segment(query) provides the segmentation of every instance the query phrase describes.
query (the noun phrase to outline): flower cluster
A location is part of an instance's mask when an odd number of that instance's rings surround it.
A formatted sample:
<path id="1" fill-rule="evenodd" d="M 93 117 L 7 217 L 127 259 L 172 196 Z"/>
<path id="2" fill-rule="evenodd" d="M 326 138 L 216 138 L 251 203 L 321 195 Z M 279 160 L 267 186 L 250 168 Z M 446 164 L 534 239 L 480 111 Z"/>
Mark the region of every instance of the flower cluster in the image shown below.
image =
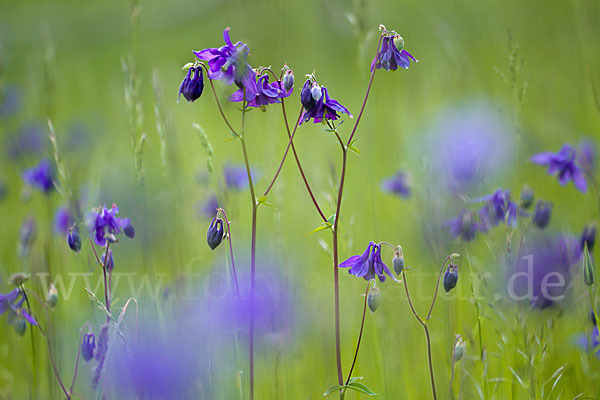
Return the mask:
<path id="1" fill-rule="evenodd" d="M 304 108 L 301 122 L 307 122 L 311 119 L 313 119 L 314 123 L 321 123 L 324 119 L 334 121 L 340 118 L 339 117 L 338 113 L 344 113 L 352 117 L 352 114 L 343 106 L 337 101 L 331 98 L 326 87 L 324 86 L 319 86 L 314 77 L 310 77 L 304 84 L 301 93 L 301 102 Z"/>
<path id="2" fill-rule="evenodd" d="M 569 144 L 565 144 L 557 153 L 545 152 L 537 154 L 529 159 L 535 164 L 548 166 L 548 174 L 557 176 L 558 180 L 561 185 L 565 185 L 572 180 L 577 189 L 582 192 L 586 192 L 587 188 L 587 183 L 583 169 L 580 165 L 581 159 L 577 159 L 577 153 L 575 148 Z M 589 153 L 584 153 L 586 160 Z M 588 164 L 583 165 L 587 166 Z"/>
<path id="3" fill-rule="evenodd" d="M 374 279 L 376 275 L 382 283 L 387 279 L 384 273 L 394 280 L 396 279 L 381 258 L 381 246 L 371 241 L 362 255 L 354 255 L 338 265 L 341 268 L 349 268 L 349 274 L 369 280 Z"/>
<path id="4" fill-rule="evenodd" d="M 235 103 L 244 100 L 244 92 L 245 94 L 245 99 L 248 107 L 263 107 L 270 104 L 276 103 L 280 103 L 280 99 L 287 97 L 293 92 L 293 87 L 286 90 L 282 84 L 278 81 L 277 82 L 269 83 L 269 76 L 266 72 L 259 76 L 253 73 L 256 78 L 248 81 L 249 85 L 239 89 L 228 98 Z"/>
<path id="5" fill-rule="evenodd" d="M 94 238 L 95 243 L 99 246 L 105 246 L 107 241 L 108 240 L 112 242 L 116 241 L 116 235 L 123 231 L 127 237 L 133 239 L 135 236 L 135 230 L 129 218 L 119 218 L 116 216 L 120 210 L 114 203 L 110 209 L 105 206 L 100 207 L 97 211 L 91 213 L 86 216 L 88 227 Z"/>

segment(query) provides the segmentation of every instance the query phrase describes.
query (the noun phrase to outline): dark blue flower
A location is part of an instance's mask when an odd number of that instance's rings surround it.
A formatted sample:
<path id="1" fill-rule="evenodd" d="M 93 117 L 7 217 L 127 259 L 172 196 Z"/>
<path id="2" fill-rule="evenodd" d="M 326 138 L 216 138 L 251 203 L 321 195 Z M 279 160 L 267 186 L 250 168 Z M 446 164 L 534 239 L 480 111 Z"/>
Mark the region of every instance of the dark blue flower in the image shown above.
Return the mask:
<path id="1" fill-rule="evenodd" d="M 397 172 L 394 176 L 384 179 L 381 183 L 381 189 L 386 192 L 391 193 L 403 197 L 410 197 L 410 188 L 407 183 L 406 174 L 402 172 Z"/>
<path id="2" fill-rule="evenodd" d="M 339 119 L 338 113 L 344 113 L 352 117 L 352 114 L 343 106 L 337 101 L 329 97 L 327 88 L 323 86 L 319 86 L 315 81 L 308 79 L 304 85 L 301 94 L 301 101 L 305 110 L 303 112 L 301 124 L 310 120 L 313 119 L 314 123 L 321 123 L 324 119 L 333 121 Z"/>
<path id="3" fill-rule="evenodd" d="M 511 226 L 515 226 L 517 221 L 518 207 L 516 203 L 510 199 L 510 191 L 499 189 L 497 191 L 491 194 L 474 200 L 476 202 L 484 202 L 486 203 L 480 211 L 480 215 L 483 224 L 482 229 L 491 226 L 497 226 L 501 222 L 506 222 L 507 225 Z"/>
<path id="4" fill-rule="evenodd" d="M 443 281 L 444 290 L 448 293 L 456 286 L 458 279 L 458 266 L 457 266 L 453 264 L 449 264 L 444 274 Z"/>
<path id="5" fill-rule="evenodd" d="M 95 335 L 92 333 L 84 333 L 81 348 L 81 354 L 85 361 L 88 362 L 94 357 L 94 351 L 96 346 L 95 339 Z"/>
<path id="6" fill-rule="evenodd" d="M 77 227 L 72 226 L 69 230 L 67 236 L 67 242 L 70 249 L 77 253 L 81 250 L 81 244 L 82 246 L 81 238 Z"/>
<path id="7" fill-rule="evenodd" d="M 582 252 L 586 243 L 588 248 L 591 253 L 594 247 L 596 239 L 597 227 L 595 223 L 590 223 L 585 226 L 580 238 L 581 248 Z"/>
<path id="8" fill-rule="evenodd" d="M 223 220 L 219 218 L 214 217 L 212 219 L 207 232 L 207 242 L 212 251 L 222 242 L 224 234 L 224 229 Z"/>
<path id="9" fill-rule="evenodd" d="M 239 102 L 243 100 L 245 89 L 247 105 L 250 107 L 261 107 L 275 103 L 280 103 L 279 99 L 287 97 L 292 93 L 293 89 L 285 90 L 281 82 L 277 82 L 269 83 L 269 75 L 265 73 L 260 76 L 252 75 L 257 79 L 256 81 L 252 80 L 252 83 L 246 87 L 239 89 L 228 98 L 234 102 Z"/>
<path id="10" fill-rule="evenodd" d="M 129 218 L 119 218 L 115 216 L 119 211 L 118 207 L 114 204 L 108 210 L 105 205 L 104 205 L 96 211 L 91 213 L 86 216 L 87 223 L 91 233 L 93 234 L 95 243 L 99 246 L 104 246 L 106 243 L 108 233 L 110 241 L 117 240 L 114 237 L 126 228 L 131 227 L 131 222 Z M 131 238 L 133 236 L 126 235 Z"/>
<path id="11" fill-rule="evenodd" d="M 185 99 L 189 102 L 193 102 L 200 97 L 203 91 L 204 86 L 203 77 L 203 67 L 190 67 L 186 76 L 182 82 L 179 89 L 179 93 L 178 102 L 182 93 Z"/>
<path id="12" fill-rule="evenodd" d="M 373 61 L 371 67 L 371 71 L 382 68 L 389 71 L 391 70 L 395 71 L 399 66 L 408 70 L 411 58 L 415 62 L 419 62 L 409 53 L 403 49 L 404 42 L 401 36 L 397 34 L 384 36 L 380 49 Z"/>
<path id="13" fill-rule="evenodd" d="M 539 165 L 548 165 L 548 174 L 557 176 L 560 184 L 564 185 L 572 180 L 576 188 L 582 192 L 586 192 L 587 188 L 587 182 L 584 174 L 582 170 L 576 163 L 576 151 L 574 147 L 565 143 L 558 153 L 545 152 L 537 154 L 530 158 L 531 161 Z"/>
<path id="14" fill-rule="evenodd" d="M 463 209 L 460 212 L 458 217 L 449 220 L 445 223 L 449 228 L 452 235 L 456 238 L 460 237 L 465 241 L 471 241 L 475 238 L 475 234 L 478 229 L 479 225 L 476 221 L 475 215 L 470 211 Z"/>
<path id="15" fill-rule="evenodd" d="M 551 217 L 552 208 L 553 204 L 550 202 L 539 200 L 536 205 L 536 207 L 533 216 L 533 222 L 538 228 L 543 229 L 549 224 Z"/>
<path id="16" fill-rule="evenodd" d="M 386 279 L 385 273 L 392 279 L 396 280 L 387 266 L 383 262 L 381 258 L 381 246 L 374 243 L 375 242 L 370 242 L 365 251 L 362 255 L 357 255 L 353 256 L 339 264 L 339 268 L 349 268 L 349 273 L 358 277 L 361 277 L 367 280 L 374 279 L 376 275 L 382 283 Z"/>
<path id="17" fill-rule="evenodd" d="M 45 193 L 48 193 L 53 188 L 52 173 L 52 169 L 50 161 L 44 158 L 37 166 L 31 168 L 24 171 L 22 175 L 23 180 L 29 185 L 37 188 L 41 190 Z"/>
<path id="18" fill-rule="evenodd" d="M 223 34 L 225 45 L 219 48 L 209 48 L 199 51 L 193 53 L 201 60 L 207 61 L 209 67 L 208 78 L 215 80 L 220 80 L 228 84 L 236 83 L 240 88 L 250 86 L 255 77 L 251 67 L 247 62 L 247 56 L 249 52 L 247 45 L 240 42 L 232 44 L 229 35 L 229 27 L 224 30 Z"/>

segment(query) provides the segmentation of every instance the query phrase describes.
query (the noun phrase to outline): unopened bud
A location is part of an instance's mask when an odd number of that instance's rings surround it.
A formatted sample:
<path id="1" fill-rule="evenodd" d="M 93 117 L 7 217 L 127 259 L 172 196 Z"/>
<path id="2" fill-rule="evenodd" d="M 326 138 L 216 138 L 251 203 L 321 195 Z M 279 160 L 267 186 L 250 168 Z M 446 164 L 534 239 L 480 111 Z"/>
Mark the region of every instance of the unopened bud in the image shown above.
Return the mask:
<path id="1" fill-rule="evenodd" d="M 594 281 L 594 268 L 589 252 L 589 250 L 586 243 L 584 246 L 584 252 L 582 264 L 582 272 L 583 278 L 585 285 L 589 286 L 593 285 Z"/>
<path id="2" fill-rule="evenodd" d="M 458 266 L 457 266 L 453 264 L 449 264 L 446 271 L 444 275 L 443 283 L 446 293 L 448 293 L 456 286 L 458 279 Z"/>
<path id="3" fill-rule="evenodd" d="M 464 355 L 466 348 L 466 344 L 462 337 L 463 336 L 458 336 L 455 343 L 454 352 L 454 360 L 455 362 L 460 360 Z"/>
<path id="4" fill-rule="evenodd" d="M 92 333 L 84 333 L 81 348 L 81 354 L 84 360 L 88 363 L 94 356 L 94 351 L 96 346 L 95 341 L 95 335 Z"/>
<path id="5" fill-rule="evenodd" d="M 67 235 L 67 241 L 69 248 L 78 254 L 81 249 L 82 244 L 80 235 L 77 228 L 75 227 L 71 227 Z"/>
<path id="6" fill-rule="evenodd" d="M 52 308 L 56 307 L 56 306 L 58 302 L 58 293 L 57 289 L 53 283 L 50 283 L 50 284 L 47 295 L 46 301 L 49 307 Z"/>
<path id="7" fill-rule="evenodd" d="M 315 82 L 312 86 L 310 91 L 311 93 L 312 98 L 317 102 L 321 99 L 322 95 L 322 90 L 320 86 Z"/>
<path id="8" fill-rule="evenodd" d="M 589 251 L 592 251 L 594 247 L 596 239 L 597 227 L 594 223 L 588 223 L 585 227 L 582 233 L 581 238 L 581 243 L 582 249 L 586 244 Z"/>
<path id="9" fill-rule="evenodd" d="M 223 238 L 224 232 L 223 222 L 220 218 L 214 217 L 211 222 L 211 223 L 207 232 L 207 242 L 210 248 L 213 250 L 220 244 Z"/>
<path id="10" fill-rule="evenodd" d="M 373 286 L 369 291 L 367 298 L 367 303 L 371 313 L 374 313 L 380 305 L 381 303 L 381 294 L 379 290 L 376 286 Z"/>
<path id="11" fill-rule="evenodd" d="M 284 88 L 286 92 L 290 91 L 293 88 L 294 84 L 294 75 L 292 70 L 291 69 L 287 69 L 283 77 L 282 81 Z"/>
<path id="12" fill-rule="evenodd" d="M 114 261 L 113 254 L 111 249 L 109 249 L 108 252 L 108 261 L 106 261 L 106 252 L 103 253 L 101 259 L 102 265 L 106 268 L 107 272 L 111 273 L 113 271 L 114 267 Z"/>
<path id="13" fill-rule="evenodd" d="M 393 269 L 397 276 L 399 276 L 402 272 L 405 266 L 405 263 L 401 246 L 397 246 L 394 250 L 393 263 Z"/>

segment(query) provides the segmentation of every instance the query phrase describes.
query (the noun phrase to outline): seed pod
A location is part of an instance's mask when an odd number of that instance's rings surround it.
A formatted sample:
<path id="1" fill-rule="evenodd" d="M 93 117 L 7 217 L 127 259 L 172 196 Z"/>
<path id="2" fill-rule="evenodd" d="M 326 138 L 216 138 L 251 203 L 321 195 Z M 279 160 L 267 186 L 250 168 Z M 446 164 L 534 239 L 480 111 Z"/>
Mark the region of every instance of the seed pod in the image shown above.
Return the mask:
<path id="1" fill-rule="evenodd" d="M 213 250 L 220 244 L 223 238 L 224 232 L 223 222 L 220 218 L 214 217 L 211 222 L 211 223 L 207 232 L 207 242 L 210 248 Z"/>
<path id="2" fill-rule="evenodd" d="M 394 250 L 393 263 L 393 267 L 396 274 L 398 276 L 401 274 L 405 266 L 405 263 L 401 246 L 398 245 Z"/>
<path id="3" fill-rule="evenodd" d="M 71 227 L 67 235 L 67 241 L 69 248 L 78 254 L 81 249 L 82 244 L 80 235 L 77 228 L 75 227 Z"/>
<path id="4" fill-rule="evenodd" d="M 447 269 L 444 275 L 443 283 L 446 293 L 448 293 L 456 286 L 458 279 L 458 266 L 451 264 L 449 265 L 448 265 Z"/>
<path id="5" fill-rule="evenodd" d="M 375 286 L 373 286 L 369 291 L 367 298 L 367 304 L 371 312 L 372 313 L 373 313 L 377 310 L 381 303 L 381 295 L 379 289 Z"/>
<path id="6" fill-rule="evenodd" d="M 58 293 L 57 289 L 53 283 L 50 283 L 47 296 L 46 301 L 49 307 L 52 308 L 56 307 L 58 300 Z"/>
<path id="7" fill-rule="evenodd" d="M 25 273 L 16 273 L 11 276 L 10 280 L 10 284 L 14 286 L 19 287 L 29 280 L 29 275 Z"/>

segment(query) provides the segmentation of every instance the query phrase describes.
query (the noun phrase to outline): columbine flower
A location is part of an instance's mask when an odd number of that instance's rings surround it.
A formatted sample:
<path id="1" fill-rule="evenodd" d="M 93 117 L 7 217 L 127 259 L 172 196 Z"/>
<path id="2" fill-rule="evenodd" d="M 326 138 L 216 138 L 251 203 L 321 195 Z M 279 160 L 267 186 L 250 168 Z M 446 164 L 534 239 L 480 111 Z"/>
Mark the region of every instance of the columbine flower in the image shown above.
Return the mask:
<path id="1" fill-rule="evenodd" d="M 22 175 L 23 180 L 29 185 L 37 188 L 48 194 L 53 187 L 52 176 L 51 164 L 49 160 L 44 159 L 35 167 L 33 167 L 24 171 Z"/>
<path id="2" fill-rule="evenodd" d="M 305 109 L 302 118 L 301 124 L 310 120 L 313 119 L 314 123 L 320 123 L 325 119 L 334 121 L 339 118 L 338 112 L 347 114 L 352 118 L 352 114 L 336 100 L 330 98 L 326 87 L 318 85 L 315 81 L 308 79 L 304 85 L 301 94 L 301 102 Z"/>
<path id="3" fill-rule="evenodd" d="M 557 175 L 560 184 L 564 185 L 572 180 L 576 188 L 582 192 L 586 192 L 587 188 L 587 182 L 584 174 L 582 170 L 576 163 L 576 151 L 574 147 L 565 143 L 558 153 L 545 152 L 537 154 L 530 158 L 531 161 L 539 165 L 548 165 L 548 174 Z"/>
<path id="4" fill-rule="evenodd" d="M 552 206 L 552 202 L 543 201 L 539 200 L 536 205 L 536 207 L 533 216 L 533 222 L 538 228 L 543 229 L 549 224 L 551 216 Z"/>
<path id="5" fill-rule="evenodd" d="M 37 325 L 35 318 L 26 310 L 22 307 L 25 300 L 25 296 L 20 288 L 16 288 L 6 294 L 0 294 L 0 315 L 1 315 L 8 311 L 8 322 L 13 325 L 20 324 L 24 322 L 27 322 L 32 325 Z"/>
<path id="6" fill-rule="evenodd" d="M 286 92 L 290 92 L 293 88 L 294 84 L 294 77 L 293 70 L 289 69 L 286 64 L 285 68 L 285 72 L 283 77 L 282 80 L 283 85 Z"/>
<path id="7" fill-rule="evenodd" d="M 246 96 L 247 106 L 252 107 L 261 107 L 275 103 L 280 103 L 279 99 L 287 97 L 292 93 L 293 89 L 285 91 L 280 82 L 269 83 L 269 75 L 265 72 L 249 85 L 239 89 L 228 98 L 234 102 L 239 102 L 243 100 L 244 96 L 244 89 Z M 253 76 L 256 77 L 255 73 Z"/>
<path id="8" fill-rule="evenodd" d="M 456 286 L 458 279 L 458 266 L 453 264 L 449 264 L 444 274 L 443 281 L 443 285 L 446 292 L 447 293 L 448 293 Z"/>
<path id="9" fill-rule="evenodd" d="M 380 251 L 381 251 L 381 247 L 373 242 L 370 242 L 365 252 L 361 255 L 355 255 L 338 265 L 341 268 L 350 268 L 348 273 L 358 277 L 362 277 L 366 280 L 374 279 L 376 275 L 382 283 L 386 279 L 384 272 L 391 278 L 395 280 L 390 270 L 382 261 Z"/>
<path id="10" fill-rule="evenodd" d="M 95 335 L 90 332 L 84 334 L 81 346 L 81 354 L 85 361 L 88 362 L 94 357 L 94 351 L 96 346 L 95 339 Z"/>
<path id="11" fill-rule="evenodd" d="M 95 243 L 99 246 L 104 246 L 108 237 L 112 241 L 116 240 L 115 236 L 123 230 L 126 235 L 130 238 L 134 237 L 135 232 L 129 218 L 119 218 L 115 216 L 119 211 L 118 207 L 113 203 L 111 209 L 107 209 L 104 205 L 95 212 L 88 214 L 87 219 L 88 227 L 93 234 Z"/>
<path id="12" fill-rule="evenodd" d="M 82 244 L 80 235 L 78 230 L 75 226 L 70 228 L 68 233 L 67 236 L 67 242 L 70 249 L 77 253 L 81 250 L 81 246 Z"/>
<path id="13" fill-rule="evenodd" d="M 472 241 L 474 237 L 479 224 L 475 221 L 475 217 L 472 212 L 464 209 L 462 209 L 458 217 L 448 220 L 446 224 L 449 228 L 452 235 L 456 238 L 460 237 L 465 241 Z"/>
<path id="14" fill-rule="evenodd" d="M 394 176 L 384 179 L 381 183 L 381 189 L 386 192 L 390 193 L 395 194 L 402 197 L 410 197 L 410 188 L 407 184 L 406 174 L 402 172 L 397 172 Z"/>
<path id="15" fill-rule="evenodd" d="M 411 58 L 415 62 L 419 62 L 409 53 L 403 49 L 404 45 L 404 39 L 399 35 L 395 33 L 393 34 L 384 36 L 380 49 L 373 61 L 371 67 L 371 71 L 382 68 L 389 71 L 391 70 L 395 71 L 399 66 L 408 70 Z"/>
<path id="16" fill-rule="evenodd" d="M 476 202 L 484 202 L 486 203 L 479 213 L 486 226 L 496 226 L 499 222 L 504 221 L 511 226 L 516 226 L 518 209 L 516 202 L 510 200 L 510 191 L 499 189 L 492 194 L 473 200 Z M 481 228 L 485 229 L 485 226 Z"/>
<path id="17" fill-rule="evenodd" d="M 254 79 L 254 73 L 247 62 L 247 57 L 249 50 L 246 44 L 238 42 L 234 45 L 231 41 L 229 35 L 229 27 L 224 30 L 223 35 L 226 45 L 219 48 L 209 48 L 199 51 L 193 53 L 201 60 L 207 61 L 209 67 L 208 78 L 215 80 L 221 80 L 227 84 L 231 84 L 235 82 L 240 88 L 249 86 Z"/>
<path id="18" fill-rule="evenodd" d="M 190 67 L 186 76 L 182 82 L 179 89 L 178 103 L 180 98 L 181 94 L 183 94 L 185 99 L 189 102 L 193 102 L 200 97 L 203 91 L 204 86 L 203 77 L 203 69 L 200 65 L 199 67 Z"/>
<path id="19" fill-rule="evenodd" d="M 207 242 L 212 251 L 222 242 L 224 234 L 224 229 L 223 220 L 219 218 L 215 217 L 211 220 L 207 234 Z"/>

